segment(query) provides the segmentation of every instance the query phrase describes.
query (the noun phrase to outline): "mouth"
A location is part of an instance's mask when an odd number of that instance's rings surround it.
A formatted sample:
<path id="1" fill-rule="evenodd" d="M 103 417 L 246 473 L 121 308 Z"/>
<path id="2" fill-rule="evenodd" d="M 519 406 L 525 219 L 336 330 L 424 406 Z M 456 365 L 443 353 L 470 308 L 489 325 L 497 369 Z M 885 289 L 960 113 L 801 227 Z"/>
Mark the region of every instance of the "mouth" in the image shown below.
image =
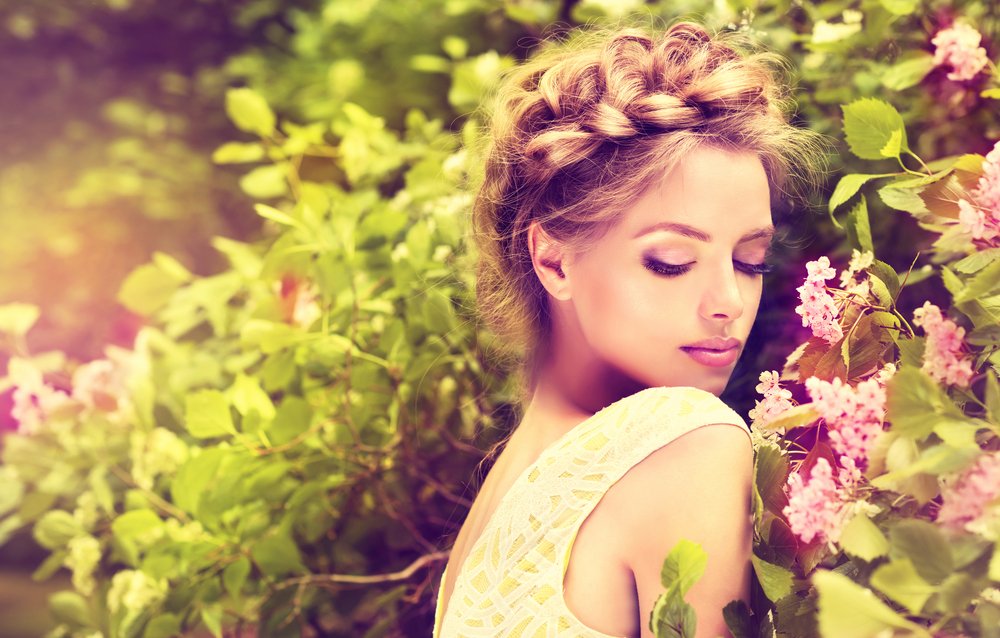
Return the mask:
<path id="1" fill-rule="evenodd" d="M 715 349 L 685 346 L 680 348 L 694 360 L 704 365 L 712 367 L 721 367 L 728 366 L 734 363 L 738 357 L 739 353 L 739 349 L 736 345 L 725 349 Z"/>

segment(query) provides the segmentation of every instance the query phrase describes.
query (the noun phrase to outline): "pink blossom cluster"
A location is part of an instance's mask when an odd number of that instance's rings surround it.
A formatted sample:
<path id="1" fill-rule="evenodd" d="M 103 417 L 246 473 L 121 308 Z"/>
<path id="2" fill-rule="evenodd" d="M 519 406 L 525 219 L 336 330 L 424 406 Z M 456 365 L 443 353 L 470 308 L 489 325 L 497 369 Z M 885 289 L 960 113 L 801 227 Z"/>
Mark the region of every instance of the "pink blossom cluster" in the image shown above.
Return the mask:
<path id="1" fill-rule="evenodd" d="M 811 542 L 814 538 L 833 543 L 838 541 L 846 518 L 850 510 L 850 498 L 847 490 L 836 483 L 831 466 L 825 457 L 818 457 L 807 480 L 803 480 L 802 475 L 794 471 L 790 476 L 784 490 L 790 502 L 783 508 L 782 513 L 786 518 L 793 533 L 805 543 Z M 839 478 L 853 480 L 857 474 L 855 465 L 851 464 L 840 471 Z"/>
<path id="2" fill-rule="evenodd" d="M 982 240 L 990 246 L 1000 245 L 1000 222 L 1000 141 L 997 141 L 992 149 L 986 156 L 983 166 L 983 174 L 978 181 L 976 187 L 969 193 L 972 202 L 962 198 L 958 200 L 959 212 L 959 223 L 963 232 L 969 233 L 973 239 Z"/>
<path id="3" fill-rule="evenodd" d="M 991 505 L 995 508 L 1000 508 L 1000 502 L 996 502 L 1000 495 L 1000 453 L 995 452 L 982 454 L 974 464 L 945 485 L 942 490 L 942 505 L 935 520 L 952 531 L 976 531 L 975 526 L 987 513 Z"/>
<path id="4" fill-rule="evenodd" d="M 748 414 L 753 421 L 766 422 L 772 420 L 793 406 L 791 401 L 792 393 L 788 390 L 780 387 L 778 371 L 763 371 L 759 376 L 759 382 L 754 389 L 763 396 L 763 401 L 755 401 L 755 406 Z"/>
<path id="5" fill-rule="evenodd" d="M 940 309 L 929 301 L 925 301 L 924 306 L 913 311 L 913 324 L 923 327 L 927 338 L 922 370 L 929 374 L 935 381 L 949 385 L 966 386 L 973 374 L 971 361 L 962 355 L 962 347 L 965 330 L 943 316 Z"/>
<path id="6" fill-rule="evenodd" d="M 829 435 L 832 448 L 839 454 L 851 458 L 858 466 L 867 466 L 868 452 L 882 432 L 885 413 L 886 391 L 877 378 L 870 378 L 859 383 L 854 387 L 835 377 L 832 383 L 811 376 L 804 384 L 816 411 L 826 422 L 830 429 Z"/>
<path id="7" fill-rule="evenodd" d="M 843 335 L 842 329 L 837 319 L 839 312 L 834 299 L 826 290 L 825 280 L 833 278 L 837 272 L 830 266 L 829 258 L 822 256 L 818 260 L 807 262 L 807 268 L 808 274 L 804 284 L 796 289 L 800 295 L 801 304 L 795 308 L 795 312 L 802 316 L 803 326 L 810 327 L 814 336 L 824 339 L 832 344 L 840 340 Z"/>
<path id="8" fill-rule="evenodd" d="M 17 422 L 19 431 L 26 434 L 32 434 L 40 431 L 42 424 L 64 405 L 72 402 L 71 397 L 65 392 L 54 388 L 44 382 L 42 372 L 28 362 L 14 358 L 9 363 L 9 375 L 16 385 L 12 397 L 13 403 L 10 414 Z"/>
<path id="9" fill-rule="evenodd" d="M 988 59 L 986 50 L 980 44 L 982 37 L 978 31 L 967 24 L 957 23 L 952 26 L 938 31 L 931 41 L 935 47 L 933 62 L 935 66 L 949 65 L 952 69 L 947 75 L 948 79 L 958 81 L 963 81 L 972 79 L 987 65 Z"/>
<path id="10" fill-rule="evenodd" d="M 72 397 L 89 407 L 111 411 L 117 408 L 119 400 L 127 394 L 125 375 L 123 369 L 112 361 L 107 359 L 99 359 L 79 365 L 73 373 L 73 382 Z"/>

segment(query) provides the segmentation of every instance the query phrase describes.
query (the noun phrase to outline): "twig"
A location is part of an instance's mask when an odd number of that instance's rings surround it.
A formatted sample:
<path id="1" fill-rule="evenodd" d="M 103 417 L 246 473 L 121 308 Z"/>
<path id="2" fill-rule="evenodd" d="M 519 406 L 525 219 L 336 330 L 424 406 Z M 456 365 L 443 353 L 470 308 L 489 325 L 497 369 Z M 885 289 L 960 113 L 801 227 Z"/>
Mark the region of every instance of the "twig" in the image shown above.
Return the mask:
<path id="1" fill-rule="evenodd" d="M 397 582 L 409 580 L 415 572 L 428 564 L 447 559 L 451 551 L 439 551 L 422 556 L 400 571 L 389 573 L 366 575 L 328 574 L 318 574 L 286 580 L 275 584 L 274 589 L 278 590 L 293 586 L 302 586 L 328 584 L 332 583 L 365 585 Z"/>

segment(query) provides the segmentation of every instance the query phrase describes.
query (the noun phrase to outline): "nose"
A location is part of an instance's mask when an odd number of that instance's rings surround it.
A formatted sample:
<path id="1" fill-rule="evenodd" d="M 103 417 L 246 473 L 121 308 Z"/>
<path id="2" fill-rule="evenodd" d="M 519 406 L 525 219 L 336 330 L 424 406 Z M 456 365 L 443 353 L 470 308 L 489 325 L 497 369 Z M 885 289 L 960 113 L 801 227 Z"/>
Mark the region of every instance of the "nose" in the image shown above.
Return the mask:
<path id="1" fill-rule="evenodd" d="M 743 292 L 740 287 L 738 278 L 740 275 L 731 264 L 719 268 L 705 287 L 702 303 L 701 314 L 708 319 L 721 319 L 732 321 L 738 318 L 743 314 L 744 306 Z"/>

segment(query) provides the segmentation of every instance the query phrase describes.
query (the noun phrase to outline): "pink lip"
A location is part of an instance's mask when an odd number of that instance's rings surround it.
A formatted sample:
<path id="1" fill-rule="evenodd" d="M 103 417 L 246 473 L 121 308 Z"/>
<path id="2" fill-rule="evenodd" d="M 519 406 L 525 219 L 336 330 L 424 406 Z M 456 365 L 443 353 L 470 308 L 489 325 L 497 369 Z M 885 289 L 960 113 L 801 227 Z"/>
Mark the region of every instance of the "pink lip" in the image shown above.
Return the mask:
<path id="1" fill-rule="evenodd" d="M 687 344 L 682 347 L 689 348 L 694 348 L 716 350 L 725 350 L 741 346 L 740 340 L 732 337 L 725 338 L 717 336 Z"/>
<path id="2" fill-rule="evenodd" d="M 739 354 L 739 349 L 735 346 L 725 350 L 716 350 L 703 348 L 683 347 L 680 348 L 696 361 L 705 365 L 715 367 L 729 366 L 735 362 Z"/>

